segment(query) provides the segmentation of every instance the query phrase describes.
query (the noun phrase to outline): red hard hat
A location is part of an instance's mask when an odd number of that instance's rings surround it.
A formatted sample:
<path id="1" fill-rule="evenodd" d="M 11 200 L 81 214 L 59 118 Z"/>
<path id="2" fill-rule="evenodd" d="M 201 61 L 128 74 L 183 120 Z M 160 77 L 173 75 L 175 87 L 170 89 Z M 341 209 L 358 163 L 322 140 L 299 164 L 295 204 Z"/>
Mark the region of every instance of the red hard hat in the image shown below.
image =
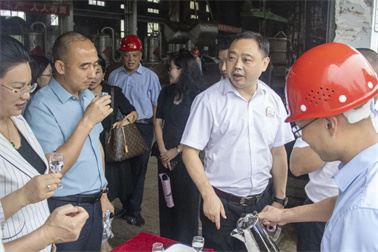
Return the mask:
<path id="1" fill-rule="evenodd" d="M 143 49 L 142 43 L 139 37 L 135 35 L 128 35 L 122 39 L 120 49 L 118 50 L 125 51 L 142 51 Z"/>
<path id="2" fill-rule="evenodd" d="M 194 47 L 193 47 L 191 51 L 192 54 L 196 54 L 199 55 L 200 53 L 198 49 Z"/>
<path id="3" fill-rule="evenodd" d="M 378 94 L 378 78 L 373 69 L 364 57 L 357 51 L 353 48 L 347 45 L 339 43 L 328 43 L 316 47 L 304 53 L 294 64 L 290 70 L 287 78 L 286 91 L 286 99 L 288 103 L 289 115 L 285 121 L 290 122 L 304 119 L 308 119 L 331 116 L 337 115 L 362 105 Z"/>

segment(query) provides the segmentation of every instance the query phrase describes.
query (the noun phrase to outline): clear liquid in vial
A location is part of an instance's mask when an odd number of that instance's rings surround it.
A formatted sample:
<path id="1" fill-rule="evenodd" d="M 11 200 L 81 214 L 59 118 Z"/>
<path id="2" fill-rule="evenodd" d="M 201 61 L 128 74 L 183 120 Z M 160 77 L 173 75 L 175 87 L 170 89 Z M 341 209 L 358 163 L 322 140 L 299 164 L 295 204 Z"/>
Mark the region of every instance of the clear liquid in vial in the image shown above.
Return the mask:
<path id="1" fill-rule="evenodd" d="M 193 242 L 192 244 L 192 248 L 193 248 L 197 251 L 201 251 L 204 245 L 203 243 L 199 242 Z"/>
<path id="2" fill-rule="evenodd" d="M 56 173 L 60 172 L 64 164 L 64 162 L 62 161 L 52 161 L 50 165 L 51 170 L 55 173 Z"/>

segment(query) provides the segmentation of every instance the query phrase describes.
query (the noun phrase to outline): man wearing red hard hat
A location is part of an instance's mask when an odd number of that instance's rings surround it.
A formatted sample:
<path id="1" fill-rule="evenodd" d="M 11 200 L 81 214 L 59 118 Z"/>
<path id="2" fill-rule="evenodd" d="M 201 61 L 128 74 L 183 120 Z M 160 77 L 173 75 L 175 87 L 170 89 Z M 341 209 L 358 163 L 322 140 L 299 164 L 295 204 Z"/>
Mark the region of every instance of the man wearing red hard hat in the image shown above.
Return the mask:
<path id="1" fill-rule="evenodd" d="M 119 50 L 121 54 L 124 65 L 116 69 L 111 73 L 108 80 L 110 84 L 121 88 L 124 94 L 130 102 L 136 109 L 138 113 L 138 118 L 136 124 L 148 147 L 151 146 L 154 133 L 153 128 L 153 119 L 156 111 L 157 101 L 161 88 L 158 76 L 152 71 L 143 66 L 140 62 L 142 58 L 142 53 L 143 49 L 142 42 L 138 36 L 134 35 L 128 35 L 122 39 Z M 149 155 L 150 150 L 136 157 L 130 159 L 130 163 L 132 171 L 135 191 L 130 195 L 126 195 L 120 200 L 124 206 L 118 216 L 125 219 L 130 224 L 134 224 L 141 227 L 145 222 L 141 215 L 141 206 L 143 195 L 145 177 L 147 169 Z"/>
<path id="2" fill-rule="evenodd" d="M 202 64 L 201 60 L 199 56 L 200 52 L 196 47 L 194 47 L 191 49 L 191 53 L 196 60 L 198 64 L 201 71 L 202 73 Z"/>
<path id="3" fill-rule="evenodd" d="M 339 172 L 333 177 L 339 189 L 339 195 L 313 204 L 282 210 L 267 206 L 259 215 L 260 220 L 266 225 L 282 225 L 292 222 L 317 221 L 328 221 L 323 237 L 321 247 L 321 251 L 378 251 L 377 235 L 378 217 L 378 137 L 370 117 L 374 103 L 373 99 L 378 93 L 378 78 L 372 67 L 362 55 L 352 47 L 338 43 L 328 43 L 314 48 L 305 53 L 296 61 L 291 69 L 287 78 L 286 94 L 288 103 L 289 116 L 285 121 L 297 123 L 295 131 L 301 134 L 303 138 L 320 157 L 325 162 L 340 160 Z"/>

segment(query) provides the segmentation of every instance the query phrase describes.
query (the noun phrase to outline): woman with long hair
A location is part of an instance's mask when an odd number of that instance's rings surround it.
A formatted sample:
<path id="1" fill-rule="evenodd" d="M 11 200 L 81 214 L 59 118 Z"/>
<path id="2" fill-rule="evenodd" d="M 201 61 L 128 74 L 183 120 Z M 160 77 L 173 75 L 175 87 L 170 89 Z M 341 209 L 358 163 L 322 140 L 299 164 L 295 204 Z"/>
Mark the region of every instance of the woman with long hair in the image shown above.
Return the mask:
<path id="1" fill-rule="evenodd" d="M 46 57 L 39 55 L 30 55 L 31 61 L 30 60 L 30 65 L 32 73 L 32 83 L 37 83 L 38 86 L 36 91 L 41 88 L 47 85 L 49 82 L 53 74 L 53 71 L 51 63 Z"/>
<path id="2" fill-rule="evenodd" d="M 111 95 L 113 88 L 114 94 L 111 98 L 114 104 L 114 112 L 102 121 L 102 125 L 104 129 L 100 136 L 101 143 L 105 148 L 105 132 L 109 131 L 111 127 L 119 127 L 119 120 L 117 123 L 117 115 L 128 116 L 131 112 L 132 116 L 128 117 L 128 121 L 132 123 L 136 121 L 138 115 L 134 107 L 124 95 L 119 87 L 111 86 L 104 80 L 106 65 L 105 60 L 98 54 L 99 59 L 95 78 L 90 85 L 89 89 L 92 91 L 95 96 L 101 92 L 105 92 Z M 132 193 L 133 189 L 132 175 L 129 160 L 125 160 L 120 162 L 105 162 L 105 174 L 108 184 L 109 191 L 108 196 L 110 202 L 117 198 L 124 202 L 126 196 Z M 112 121 L 114 122 L 112 126 Z"/>
<path id="3" fill-rule="evenodd" d="M 181 152 L 182 148 L 180 142 L 189 114 L 192 102 L 196 96 L 206 88 L 206 83 L 202 76 L 196 59 L 189 52 L 182 52 L 175 56 L 170 60 L 169 75 L 171 85 L 163 88 L 159 96 L 156 115 L 155 134 L 159 152 L 158 170 L 160 183 L 159 184 L 159 204 L 160 226 L 160 235 L 164 237 L 172 239 L 185 243 L 191 243 L 192 237 L 198 234 L 198 221 L 199 193 L 195 185 L 192 181 L 181 158 Z M 173 202 L 166 201 L 163 188 L 169 176 Z"/>

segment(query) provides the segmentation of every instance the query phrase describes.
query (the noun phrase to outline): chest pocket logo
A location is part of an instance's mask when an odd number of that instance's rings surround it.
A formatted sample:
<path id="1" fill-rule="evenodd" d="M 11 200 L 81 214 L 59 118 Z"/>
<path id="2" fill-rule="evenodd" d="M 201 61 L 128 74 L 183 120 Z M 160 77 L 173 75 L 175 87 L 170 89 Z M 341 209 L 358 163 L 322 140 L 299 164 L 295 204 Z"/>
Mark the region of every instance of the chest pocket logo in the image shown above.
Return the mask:
<path id="1" fill-rule="evenodd" d="M 269 118 L 274 118 L 276 117 L 276 113 L 274 109 L 274 108 L 268 106 L 266 109 L 266 117 Z"/>

